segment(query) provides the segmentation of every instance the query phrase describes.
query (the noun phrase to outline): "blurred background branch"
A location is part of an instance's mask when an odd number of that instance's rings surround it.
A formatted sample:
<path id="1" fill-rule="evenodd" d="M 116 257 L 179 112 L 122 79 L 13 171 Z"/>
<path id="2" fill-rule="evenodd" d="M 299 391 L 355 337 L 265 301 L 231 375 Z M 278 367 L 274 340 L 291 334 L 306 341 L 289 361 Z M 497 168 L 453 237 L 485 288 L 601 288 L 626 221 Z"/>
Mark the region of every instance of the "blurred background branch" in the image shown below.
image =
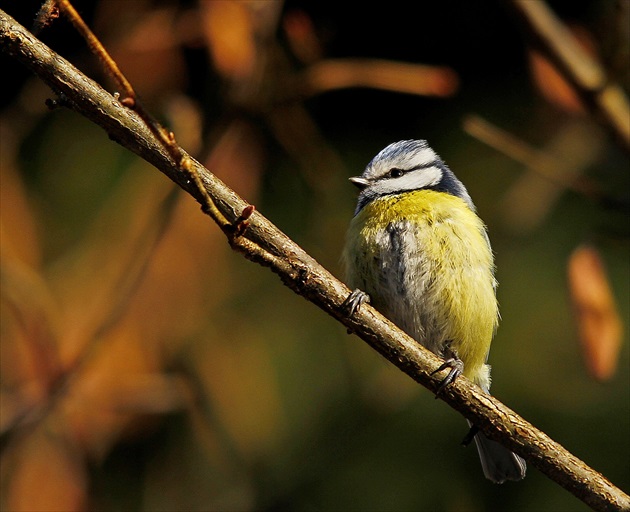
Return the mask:
<path id="1" fill-rule="evenodd" d="M 458 79 L 456 74 L 451 68 L 394 62 L 382 60 L 335 59 L 319 61 L 308 66 L 303 75 L 305 94 L 314 95 L 337 89 L 363 87 L 386 90 L 394 92 L 441 97 L 453 95 L 458 88 Z"/>
<path id="2" fill-rule="evenodd" d="M 630 105 L 621 86 L 611 81 L 598 61 L 586 52 L 575 39 L 569 30 L 556 16 L 545 2 L 533 2 L 526 0 L 514 0 L 508 3 L 520 17 L 530 36 L 541 48 L 545 55 L 550 58 L 557 68 L 574 88 L 587 106 L 593 110 L 597 118 L 606 126 L 626 152 L 630 153 Z"/>

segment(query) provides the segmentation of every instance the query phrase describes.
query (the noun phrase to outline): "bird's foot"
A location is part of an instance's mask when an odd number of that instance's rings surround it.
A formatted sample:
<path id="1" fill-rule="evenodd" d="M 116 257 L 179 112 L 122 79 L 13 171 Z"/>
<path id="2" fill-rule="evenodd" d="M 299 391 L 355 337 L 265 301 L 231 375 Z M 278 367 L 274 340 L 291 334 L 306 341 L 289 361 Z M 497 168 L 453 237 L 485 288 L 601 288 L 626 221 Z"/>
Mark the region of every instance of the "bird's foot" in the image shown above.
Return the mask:
<path id="1" fill-rule="evenodd" d="M 462 374 L 464 369 L 464 365 L 461 359 L 455 356 L 444 361 L 444 363 L 434 371 L 430 374 L 433 375 L 442 371 L 448 368 L 449 372 L 439 385 L 436 391 L 436 398 L 443 392 L 445 388 L 453 382 L 458 376 Z"/>
<path id="2" fill-rule="evenodd" d="M 476 435 L 479 431 L 479 428 L 475 425 L 471 424 L 469 432 L 466 435 L 462 441 L 462 445 L 466 447 L 471 443 Z"/>
<path id="3" fill-rule="evenodd" d="M 359 289 L 353 290 L 341 306 L 346 312 L 347 316 L 350 317 L 354 315 L 358 310 L 362 304 L 371 302 L 369 295 Z"/>

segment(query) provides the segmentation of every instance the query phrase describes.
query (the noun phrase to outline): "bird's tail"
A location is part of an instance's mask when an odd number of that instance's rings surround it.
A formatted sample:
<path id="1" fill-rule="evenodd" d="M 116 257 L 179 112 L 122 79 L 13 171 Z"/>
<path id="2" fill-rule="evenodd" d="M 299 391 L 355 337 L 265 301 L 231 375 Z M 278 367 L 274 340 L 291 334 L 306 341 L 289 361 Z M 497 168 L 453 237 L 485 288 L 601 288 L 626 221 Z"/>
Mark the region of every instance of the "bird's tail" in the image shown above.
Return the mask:
<path id="1" fill-rule="evenodd" d="M 495 483 L 501 484 L 508 480 L 517 481 L 525 478 L 526 468 L 526 464 L 525 460 L 500 444 L 484 436 L 481 432 L 477 432 L 474 438 L 479 454 L 481 463 L 485 477 Z M 468 422 L 471 427 L 472 423 Z"/>

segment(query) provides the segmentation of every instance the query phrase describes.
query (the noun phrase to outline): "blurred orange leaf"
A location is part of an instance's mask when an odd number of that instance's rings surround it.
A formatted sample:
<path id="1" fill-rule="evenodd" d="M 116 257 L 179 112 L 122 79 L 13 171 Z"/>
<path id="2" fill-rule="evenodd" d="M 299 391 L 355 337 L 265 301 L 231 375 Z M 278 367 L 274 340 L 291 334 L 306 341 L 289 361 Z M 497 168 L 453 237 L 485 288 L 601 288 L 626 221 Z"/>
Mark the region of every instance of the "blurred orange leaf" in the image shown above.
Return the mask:
<path id="1" fill-rule="evenodd" d="M 2 245 L 3 257 L 9 254 L 28 265 L 38 267 L 41 259 L 38 228 L 38 224 L 32 212 L 25 186 L 21 181 L 16 163 L 18 148 L 18 143 L 15 132 L 4 123 L 0 123 L 0 138 L 2 142 L 2 151 L 0 151 L 0 180 L 2 184 L 0 188 L 0 232 L 2 236 Z"/>
<path id="2" fill-rule="evenodd" d="M 597 250 L 590 246 L 584 245 L 575 249 L 571 255 L 568 264 L 568 278 L 570 295 L 575 313 L 583 354 L 589 373 L 595 378 L 602 381 L 611 378 L 615 372 L 619 356 L 623 328 L 616 304 L 602 260 Z"/>
<path id="3" fill-rule="evenodd" d="M 185 68 L 182 51 L 182 40 L 173 27 L 177 14 L 175 9 L 158 9 L 152 11 L 148 10 L 139 15 L 134 24 L 126 31 L 107 43 L 108 48 L 129 81 L 134 84 L 134 88 L 142 93 L 143 101 L 153 101 L 161 99 L 170 92 L 179 90 L 184 86 Z"/>
<path id="4" fill-rule="evenodd" d="M 311 19 L 306 12 L 299 10 L 294 10 L 285 14 L 282 21 L 283 27 L 289 44 L 294 55 L 299 58 L 301 62 L 310 63 L 317 61 L 322 57 L 323 50 L 319 41 Z"/>
<path id="5" fill-rule="evenodd" d="M 247 79 L 253 71 L 256 55 L 256 48 L 254 38 L 254 26 L 250 10 L 247 4 L 242 2 L 205 2 L 201 4 L 203 16 L 204 29 L 216 68 L 225 78 L 239 80 Z"/>

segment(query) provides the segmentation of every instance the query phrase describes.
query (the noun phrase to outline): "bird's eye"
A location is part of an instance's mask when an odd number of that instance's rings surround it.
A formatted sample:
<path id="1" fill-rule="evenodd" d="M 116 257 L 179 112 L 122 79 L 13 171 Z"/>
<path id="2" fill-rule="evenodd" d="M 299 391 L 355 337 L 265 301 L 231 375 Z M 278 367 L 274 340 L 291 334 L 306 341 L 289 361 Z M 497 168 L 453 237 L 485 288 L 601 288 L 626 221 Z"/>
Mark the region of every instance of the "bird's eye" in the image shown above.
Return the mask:
<path id="1" fill-rule="evenodd" d="M 395 168 L 389 171 L 389 176 L 392 178 L 396 178 L 400 177 L 404 175 L 404 170 Z"/>

